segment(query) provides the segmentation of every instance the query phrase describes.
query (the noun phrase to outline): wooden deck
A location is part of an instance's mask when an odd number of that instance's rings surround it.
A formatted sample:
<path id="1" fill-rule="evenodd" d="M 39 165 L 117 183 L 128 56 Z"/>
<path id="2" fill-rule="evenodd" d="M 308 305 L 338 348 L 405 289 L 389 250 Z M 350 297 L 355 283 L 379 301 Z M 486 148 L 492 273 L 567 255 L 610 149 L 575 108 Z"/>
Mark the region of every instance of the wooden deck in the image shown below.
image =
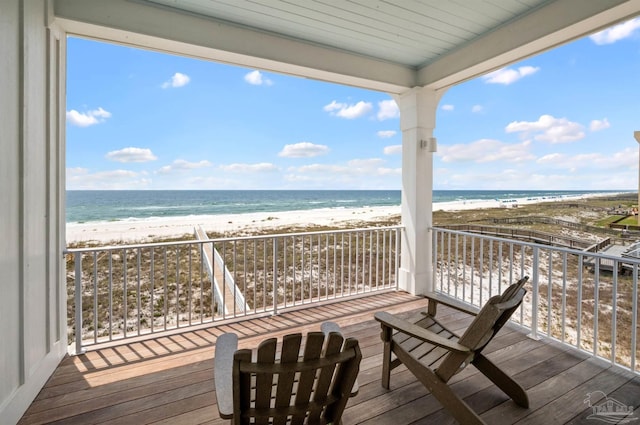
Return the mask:
<path id="1" fill-rule="evenodd" d="M 343 301 L 291 311 L 274 317 L 257 318 L 238 322 L 91 351 L 81 356 L 65 358 L 21 420 L 19 424 L 92 424 L 96 423 L 145 424 L 219 424 L 228 422 L 220 419 L 214 402 L 213 349 L 218 334 L 231 331 L 240 334 L 240 347 L 254 347 L 264 338 L 300 331 L 318 330 L 320 322 L 332 320 L 340 324 L 345 334 L 358 338 L 363 354 L 359 377 L 360 393 L 349 401 L 343 420 L 344 424 L 445 424 L 454 422 L 422 385 L 403 367 L 393 370 L 390 392 L 380 387 L 381 355 L 380 327 L 373 319 L 373 312 L 384 310 L 403 316 L 417 314 L 426 307 L 426 300 L 400 292 L 390 292 L 348 301 Z M 471 365 L 452 379 L 453 387 L 490 424 L 521 424 L 606 423 L 598 419 L 586 419 L 593 410 L 584 402 L 589 393 L 601 391 L 611 399 L 635 408 L 631 423 L 640 423 L 640 378 L 619 370 L 574 350 L 546 340 L 534 341 L 519 330 L 506 326 L 484 351 L 527 389 L 531 403 L 530 409 L 520 409 Z M 440 307 L 438 315 L 454 328 L 463 329 L 471 320 L 462 313 Z"/>

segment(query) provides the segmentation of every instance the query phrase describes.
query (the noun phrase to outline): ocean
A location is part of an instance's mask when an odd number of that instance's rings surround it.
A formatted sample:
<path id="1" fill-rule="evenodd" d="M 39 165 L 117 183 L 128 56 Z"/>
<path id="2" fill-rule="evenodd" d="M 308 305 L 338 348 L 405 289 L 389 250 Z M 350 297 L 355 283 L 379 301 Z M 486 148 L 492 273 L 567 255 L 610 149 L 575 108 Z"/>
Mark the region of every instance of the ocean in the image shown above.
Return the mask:
<path id="1" fill-rule="evenodd" d="M 66 198 L 66 223 L 77 223 L 101 221 L 114 221 L 183 216 L 229 214 L 236 214 L 256 212 L 273 212 L 333 208 L 350 208 L 401 205 L 401 190 L 130 190 L 95 191 L 77 190 L 68 190 Z M 556 199 L 562 197 L 572 197 L 592 193 L 613 193 L 617 191 L 517 191 L 471 190 L 434 190 L 433 197 L 434 203 L 457 201 L 529 199 Z"/>

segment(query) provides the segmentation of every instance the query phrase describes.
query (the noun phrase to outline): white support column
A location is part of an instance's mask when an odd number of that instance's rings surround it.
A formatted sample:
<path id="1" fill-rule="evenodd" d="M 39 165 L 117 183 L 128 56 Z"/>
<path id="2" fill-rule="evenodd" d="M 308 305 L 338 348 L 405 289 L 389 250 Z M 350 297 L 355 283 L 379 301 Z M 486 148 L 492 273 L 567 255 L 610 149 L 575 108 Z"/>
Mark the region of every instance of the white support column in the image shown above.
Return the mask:
<path id="1" fill-rule="evenodd" d="M 436 150 L 436 142 L 433 136 L 436 120 L 436 113 L 439 100 L 444 92 L 417 87 L 395 98 L 400 110 L 401 117 L 402 143 L 402 203 L 401 207 L 402 223 L 405 227 L 402 242 L 402 252 L 399 279 L 400 288 L 416 295 L 422 294 L 433 289 L 432 244 L 432 201 L 433 179 L 433 154 Z"/>

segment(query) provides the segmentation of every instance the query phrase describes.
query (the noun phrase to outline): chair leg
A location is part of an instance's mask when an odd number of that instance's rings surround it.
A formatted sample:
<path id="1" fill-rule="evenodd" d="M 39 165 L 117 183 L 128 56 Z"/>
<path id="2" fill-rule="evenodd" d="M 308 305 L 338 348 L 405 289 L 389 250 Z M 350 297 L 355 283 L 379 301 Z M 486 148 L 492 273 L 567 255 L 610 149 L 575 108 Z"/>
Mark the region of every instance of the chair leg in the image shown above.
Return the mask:
<path id="1" fill-rule="evenodd" d="M 385 341 L 383 345 L 383 355 L 382 372 L 382 376 L 381 383 L 383 388 L 388 389 L 390 388 L 391 359 L 392 341 Z"/>
<path id="2" fill-rule="evenodd" d="M 512 378 L 482 354 L 478 353 L 472 362 L 476 368 L 488 378 L 506 394 L 518 405 L 524 408 L 529 408 L 529 401 L 526 391 Z"/>
<path id="3" fill-rule="evenodd" d="M 485 423 L 476 412 L 472 410 L 470 406 L 457 396 L 451 389 L 448 384 L 444 382 L 433 372 L 411 356 L 402 350 L 397 350 L 396 355 L 402 362 L 416 377 L 432 394 L 442 405 L 460 424 L 471 425 L 486 425 Z"/>
<path id="4" fill-rule="evenodd" d="M 383 388 L 388 389 L 390 388 L 390 374 L 392 367 L 391 361 L 392 345 L 393 344 L 392 337 L 392 329 L 382 324 L 381 329 L 381 338 L 383 342 L 383 354 L 382 373 L 381 384 Z"/>

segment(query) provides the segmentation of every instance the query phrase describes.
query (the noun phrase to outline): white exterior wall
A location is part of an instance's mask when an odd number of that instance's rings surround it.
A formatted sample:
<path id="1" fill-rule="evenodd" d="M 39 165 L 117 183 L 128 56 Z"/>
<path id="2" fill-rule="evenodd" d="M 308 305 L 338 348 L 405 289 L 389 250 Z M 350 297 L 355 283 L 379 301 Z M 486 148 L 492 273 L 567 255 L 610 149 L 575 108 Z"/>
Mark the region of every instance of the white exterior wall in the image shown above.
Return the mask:
<path id="1" fill-rule="evenodd" d="M 0 269 L 1 273 L 0 288 L 0 422 L 9 424 L 17 422 L 66 353 L 66 292 L 63 278 L 62 233 L 64 228 L 63 205 L 63 122 L 60 115 L 64 108 L 64 82 L 59 78 L 64 64 L 64 39 L 58 39 L 55 32 L 47 29 L 52 5 L 46 1 L 0 0 L 0 127 Z"/>

